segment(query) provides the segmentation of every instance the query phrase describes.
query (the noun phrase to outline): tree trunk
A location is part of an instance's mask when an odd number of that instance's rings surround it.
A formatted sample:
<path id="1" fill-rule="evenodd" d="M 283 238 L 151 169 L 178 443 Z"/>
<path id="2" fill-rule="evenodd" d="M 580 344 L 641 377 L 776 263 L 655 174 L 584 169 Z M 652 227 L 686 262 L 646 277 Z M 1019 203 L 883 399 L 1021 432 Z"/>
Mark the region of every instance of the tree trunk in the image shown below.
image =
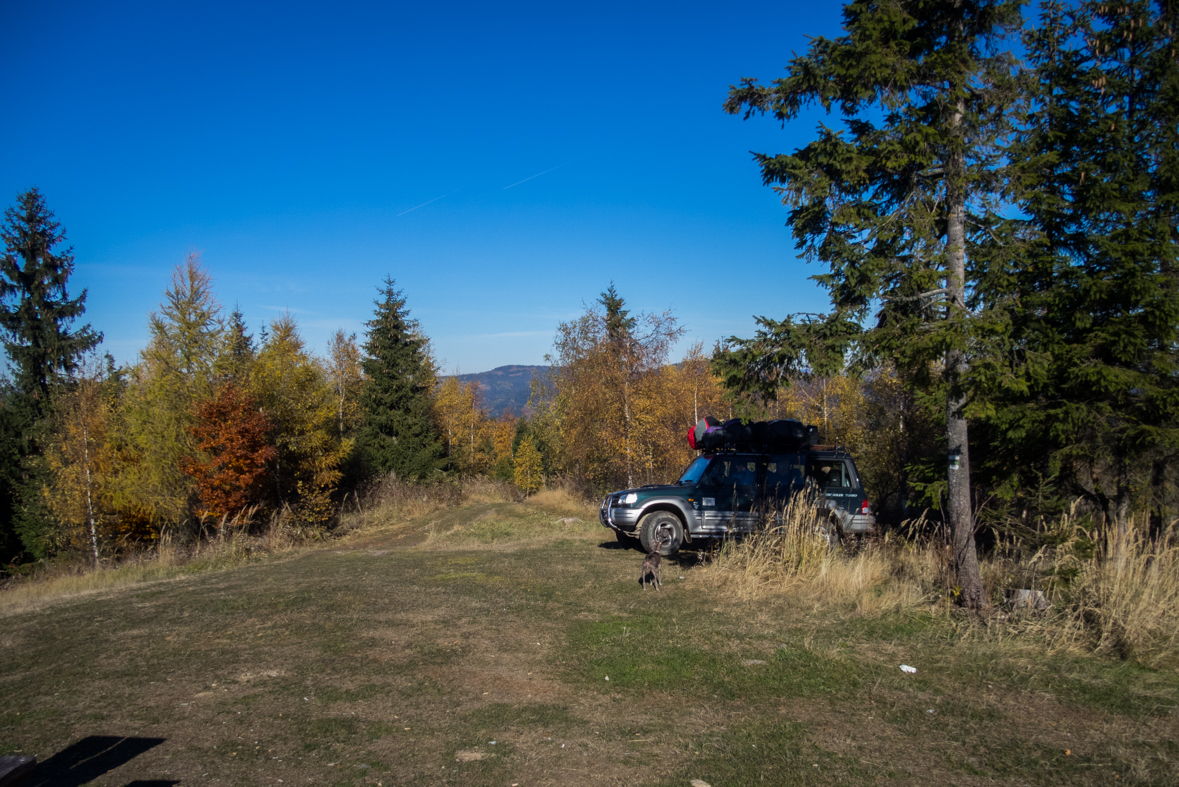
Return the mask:
<path id="1" fill-rule="evenodd" d="M 946 433 L 949 456 L 948 463 L 949 510 L 957 584 L 960 590 L 959 603 L 970 609 L 978 609 L 986 605 L 975 543 L 971 498 L 968 426 L 963 410 L 965 397 L 958 392 L 959 383 L 966 370 L 966 357 L 961 349 L 949 349 L 945 357 L 945 369 L 948 383 L 946 421 Z M 957 149 L 950 154 L 947 169 L 947 200 L 948 216 L 946 250 L 946 275 L 947 319 L 959 319 L 965 310 L 965 163 L 963 150 Z M 964 109 L 961 99 L 950 119 L 951 130 L 959 127 Z"/>
<path id="2" fill-rule="evenodd" d="M 100 560 L 93 503 L 92 486 L 88 445 L 88 429 L 85 421 L 86 415 L 84 407 L 81 411 L 83 420 L 82 427 L 85 479 L 88 521 L 94 562 L 96 570 L 100 565 Z"/>
<path id="3" fill-rule="evenodd" d="M 1118 533 L 1120 537 L 1125 537 L 1131 528 L 1132 518 L 1131 511 L 1132 493 L 1127 471 L 1123 468 L 1118 474 L 1116 494 L 1115 513 Z"/>
<path id="4" fill-rule="evenodd" d="M 947 397 L 947 441 L 950 457 L 948 464 L 949 509 L 956 577 L 960 592 L 959 603 L 971 609 L 985 607 L 985 601 L 975 542 L 971 500 L 969 448 L 967 422 L 960 410 L 965 401 L 951 393 Z M 954 351 L 947 353 L 947 366 L 962 371 L 965 365 L 962 353 Z"/>

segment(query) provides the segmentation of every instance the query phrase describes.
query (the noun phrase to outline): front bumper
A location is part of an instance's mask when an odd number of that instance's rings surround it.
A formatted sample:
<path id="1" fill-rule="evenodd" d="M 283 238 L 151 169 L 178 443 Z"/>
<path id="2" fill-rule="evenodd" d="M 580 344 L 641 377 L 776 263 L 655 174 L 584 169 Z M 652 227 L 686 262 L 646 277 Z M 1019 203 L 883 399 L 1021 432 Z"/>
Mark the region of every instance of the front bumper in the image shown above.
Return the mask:
<path id="1" fill-rule="evenodd" d="M 610 496 L 603 500 L 599 510 L 599 520 L 603 527 L 632 535 L 635 534 L 641 511 L 631 508 L 609 507 Z"/>

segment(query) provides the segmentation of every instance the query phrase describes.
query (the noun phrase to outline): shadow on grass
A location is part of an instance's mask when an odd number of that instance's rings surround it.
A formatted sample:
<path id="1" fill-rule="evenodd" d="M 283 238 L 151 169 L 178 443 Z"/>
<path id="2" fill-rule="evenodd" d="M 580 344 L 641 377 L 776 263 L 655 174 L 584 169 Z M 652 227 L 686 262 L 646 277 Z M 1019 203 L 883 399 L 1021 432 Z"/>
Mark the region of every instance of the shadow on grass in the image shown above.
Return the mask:
<path id="1" fill-rule="evenodd" d="M 633 543 L 627 543 L 615 540 L 604 541 L 599 544 L 598 548 L 607 550 L 626 551 L 637 551 L 640 549 L 638 540 L 633 538 Z"/>
<path id="2" fill-rule="evenodd" d="M 89 736 L 78 741 L 37 766 L 28 781 L 24 782 L 24 787 L 79 787 L 107 773 L 164 742 L 165 738 L 140 738 L 105 736 Z M 132 781 L 127 787 L 169 787 L 180 783 L 172 780 Z"/>

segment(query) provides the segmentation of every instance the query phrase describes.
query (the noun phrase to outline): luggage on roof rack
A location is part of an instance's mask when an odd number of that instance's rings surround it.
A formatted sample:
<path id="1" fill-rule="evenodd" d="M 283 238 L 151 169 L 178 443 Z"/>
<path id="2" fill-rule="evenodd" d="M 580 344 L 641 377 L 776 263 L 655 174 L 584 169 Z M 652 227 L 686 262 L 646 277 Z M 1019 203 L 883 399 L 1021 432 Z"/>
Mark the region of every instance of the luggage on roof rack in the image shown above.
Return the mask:
<path id="1" fill-rule="evenodd" d="M 732 450 L 750 450 L 765 452 L 797 450 L 817 444 L 819 439 L 817 426 L 805 425 L 794 419 L 781 419 L 744 424 L 740 419 L 734 419 L 721 423 L 709 416 L 699 422 L 688 434 L 689 445 L 695 449 L 705 451 Z"/>

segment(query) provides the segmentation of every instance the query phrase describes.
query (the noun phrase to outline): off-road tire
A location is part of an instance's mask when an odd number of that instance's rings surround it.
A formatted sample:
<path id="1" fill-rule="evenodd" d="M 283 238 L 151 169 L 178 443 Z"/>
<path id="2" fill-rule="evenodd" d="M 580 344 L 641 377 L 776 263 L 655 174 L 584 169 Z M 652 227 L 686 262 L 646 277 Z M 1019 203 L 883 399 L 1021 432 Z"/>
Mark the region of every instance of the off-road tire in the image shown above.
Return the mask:
<path id="1" fill-rule="evenodd" d="M 622 546 L 629 548 L 635 547 L 636 541 L 635 537 L 622 531 L 616 530 L 614 532 L 617 542 Z"/>
<path id="2" fill-rule="evenodd" d="M 684 538 L 683 524 L 675 514 L 665 511 L 657 511 L 645 515 L 640 521 L 638 530 L 640 542 L 644 551 L 650 554 L 657 539 L 657 534 L 662 531 L 665 535 L 660 553 L 665 556 L 677 553 L 683 544 Z"/>

